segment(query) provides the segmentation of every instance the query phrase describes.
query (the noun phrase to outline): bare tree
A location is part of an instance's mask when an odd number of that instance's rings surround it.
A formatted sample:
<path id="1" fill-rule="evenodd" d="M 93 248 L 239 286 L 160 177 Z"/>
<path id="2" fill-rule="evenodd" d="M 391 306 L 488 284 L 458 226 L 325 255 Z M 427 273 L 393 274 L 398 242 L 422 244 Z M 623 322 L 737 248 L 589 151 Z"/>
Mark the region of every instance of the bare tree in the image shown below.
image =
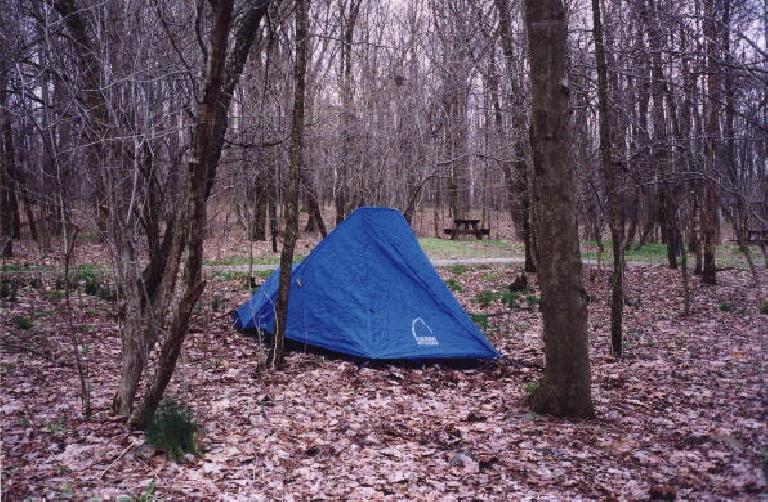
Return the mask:
<path id="1" fill-rule="evenodd" d="M 594 413 L 591 397 L 591 384 L 586 325 L 587 316 L 585 291 L 582 286 L 577 224 L 574 214 L 574 180 L 569 165 L 569 90 L 567 76 L 567 45 L 568 27 L 564 3 L 560 0 L 525 0 L 525 17 L 528 34 L 532 97 L 531 145 L 533 152 L 533 178 L 535 190 L 538 272 L 542 295 L 542 314 L 546 360 L 544 376 L 530 399 L 534 410 L 559 416 L 578 417 L 592 417 Z"/>
<path id="2" fill-rule="evenodd" d="M 308 36 L 308 8 L 309 0 L 296 0 L 296 55 L 294 75 L 294 105 L 291 126 L 291 143 L 286 195 L 287 206 L 286 227 L 280 261 L 280 270 L 276 316 L 276 328 L 273 341 L 272 354 L 272 364 L 275 368 L 282 362 L 287 321 L 289 293 L 292 285 L 292 265 L 298 230 L 298 194 L 301 171 L 303 167 L 303 147 L 305 104 L 305 88 Z"/>

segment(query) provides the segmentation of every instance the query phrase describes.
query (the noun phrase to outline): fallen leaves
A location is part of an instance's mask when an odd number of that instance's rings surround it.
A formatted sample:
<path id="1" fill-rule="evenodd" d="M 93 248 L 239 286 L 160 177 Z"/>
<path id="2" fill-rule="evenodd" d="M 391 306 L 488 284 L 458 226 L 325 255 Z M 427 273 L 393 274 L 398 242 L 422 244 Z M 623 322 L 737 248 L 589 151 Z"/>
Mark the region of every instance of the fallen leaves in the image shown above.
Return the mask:
<path id="1" fill-rule="evenodd" d="M 161 453 L 137 447 L 143 440 L 108 415 L 110 401 L 117 382 L 120 336 L 103 300 L 90 297 L 80 300 L 76 323 L 83 328 L 86 360 L 92 382 L 95 417 L 90 421 L 81 420 L 76 372 L 31 352 L 2 351 L 3 494 L 8 498 L 74 496 L 80 498 L 140 493 L 155 479 L 159 495 L 173 499 L 202 498 L 454 499 L 467 498 L 647 498 L 652 495 L 693 499 L 755 497 L 764 489 L 766 430 L 768 321 L 756 312 L 747 274 L 735 271 L 720 274 L 718 287 L 702 288 L 693 280 L 693 314 L 682 318 L 677 275 L 658 266 L 628 268 L 626 283 L 633 305 L 626 308 L 627 357 L 618 359 L 608 354 L 608 271 L 596 272 L 587 289 L 594 296 L 589 315 L 594 397 L 598 418 L 592 421 L 569 421 L 537 416 L 525 408 L 526 385 L 538 381 L 544 364 L 538 310 L 523 303 L 515 307 L 496 302 L 482 308 L 473 299 L 480 290 L 501 289 L 518 275 L 515 268 L 491 267 L 440 273 L 461 281 L 464 291 L 457 296 L 469 312 L 500 314 L 490 317 L 490 337 L 505 356 L 496 365 L 466 370 L 431 365 L 361 368 L 349 361 L 298 352 L 289 355 L 285 368 L 275 373 L 258 368 L 264 353 L 256 342 L 232 332 L 227 320 L 209 310 L 214 295 L 234 307 L 249 294 L 233 281 L 211 279 L 169 393 L 190 404 L 200 425 L 201 456 L 174 463 Z M 2 335 L 17 343 L 24 336 L 44 340 L 51 356 L 67 362 L 70 355 L 63 313 L 56 309 L 27 333 L 8 325 Z M 52 310 L 50 300 L 37 290 L 23 289 L 17 304 L 3 304 L 2 319 Z M 718 308 L 723 299 L 746 308 L 746 315 Z"/>

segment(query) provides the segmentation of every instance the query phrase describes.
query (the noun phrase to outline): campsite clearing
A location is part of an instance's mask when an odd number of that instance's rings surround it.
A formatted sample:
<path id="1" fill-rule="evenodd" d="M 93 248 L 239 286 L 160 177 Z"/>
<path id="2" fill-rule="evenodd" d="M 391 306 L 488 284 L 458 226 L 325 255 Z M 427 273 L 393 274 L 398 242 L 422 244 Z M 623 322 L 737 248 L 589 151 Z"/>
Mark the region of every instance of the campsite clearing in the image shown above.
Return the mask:
<path id="1" fill-rule="evenodd" d="M 766 429 L 766 316 L 758 314 L 747 272 L 725 271 L 717 287 L 702 288 L 694 278 L 694 313 L 682 318 L 678 276 L 658 265 L 627 269 L 627 356 L 620 360 L 608 355 L 608 272 L 586 273 L 588 293 L 593 390 L 598 416 L 595 421 L 571 422 L 532 415 L 522 401 L 540 375 L 543 362 L 536 288 L 513 299 L 499 294 L 520 270 L 490 265 L 481 268 L 439 269 L 442 276 L 463 285 L 457 296 L 466 310 L 474 314 L 503 314 L 486 317 L 490 340 L 505 355 L 496 366 L 466 371 L 434 367 L 359 368 L 352 362 L 299 353 L 288 354 L 286 368 L 272 372 L 261 370 L 262 347 L 232 330 L 225 310 L 249 297 L 240 280 L 212 276 L 194 318 L 190 338 L 168 394 L 188 402 L 200 425 L 201 455 L 179 464 L 170 461 L 109 416 L 108 409 L 117 381 L 119 334 L 110 301 L 77 292 L 75 324 L 81 332 L 94 395 L 95 417 L 88 422 L 79 418 L 76 373 L 70 366 L 68 330 L 53 283 L 39 289 L 24 285 L 15 304 L 4 303 L 2 420 L 3 440 L 3 491 L 6 498 L 140 495 L 152 481 L 157 495 L 169 498 L 281 497 L 288 489 L 298 497 L 354 498 L 442 496 L 516 498 L 526 496 L 647 498 L 651 490 L 667 486 L 683 499 L 757 497 L 764 488 Z"/>

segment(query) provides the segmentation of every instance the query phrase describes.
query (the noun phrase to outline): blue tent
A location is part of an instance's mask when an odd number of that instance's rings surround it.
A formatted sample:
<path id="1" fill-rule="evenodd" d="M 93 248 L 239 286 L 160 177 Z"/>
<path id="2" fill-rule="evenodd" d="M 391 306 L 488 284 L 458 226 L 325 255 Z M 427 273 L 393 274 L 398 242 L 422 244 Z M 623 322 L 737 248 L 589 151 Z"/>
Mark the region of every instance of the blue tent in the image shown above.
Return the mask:
<path id="1" fill-rule="evenodd" d="M 440 278 L 421 248 L 415 236 L 399 211 L 386 208 L 359 208 L 340 224 L 299 264 L 294 266 L 290 291 L 286 339 L 345 354 L 372 360 L 456 359 L 496 359 L 499 355 L 482 332 L 466 314 Z M 259 330 L 271 333 L 274 328 L 279 273 L 275 271 L 254 295 L 233 314 L 236 328 L 243 331 Z"/>

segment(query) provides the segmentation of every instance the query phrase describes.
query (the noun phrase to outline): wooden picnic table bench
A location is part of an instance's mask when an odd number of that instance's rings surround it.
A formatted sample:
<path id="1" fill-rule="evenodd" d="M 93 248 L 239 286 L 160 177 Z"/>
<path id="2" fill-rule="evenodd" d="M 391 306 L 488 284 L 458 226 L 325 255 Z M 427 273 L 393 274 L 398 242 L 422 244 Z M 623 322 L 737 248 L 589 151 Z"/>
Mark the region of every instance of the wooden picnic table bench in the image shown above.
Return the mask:
<path id="1" fill-rule="evenodd" d="M 747 230 L 747 243 L 749 244 L 764 245 L 768 244 L 768 230 Z"/>
<path id="2" fill-rule="evenodd" d="M 751 229 L 747 231 L 747 237 L 745 243 L 747 245 L 756 245 L 761 246 L 768 245 L 768 230 L 763 230 Z M 734 242 L 738 242 L 738 239 L 730 239 Z"/>
<path id="3" fill-rule="evenodd" d="M 453 227 L 444 229 L 444 233 L 451 236 L 451 240 L 455 239 L 459 236 L 466 235 L 474 235 L 479 241 L 485 236 L 490 236 L 490 229 L 480 227 L 481 220 L 477 219 L 453 219 Z"/>

